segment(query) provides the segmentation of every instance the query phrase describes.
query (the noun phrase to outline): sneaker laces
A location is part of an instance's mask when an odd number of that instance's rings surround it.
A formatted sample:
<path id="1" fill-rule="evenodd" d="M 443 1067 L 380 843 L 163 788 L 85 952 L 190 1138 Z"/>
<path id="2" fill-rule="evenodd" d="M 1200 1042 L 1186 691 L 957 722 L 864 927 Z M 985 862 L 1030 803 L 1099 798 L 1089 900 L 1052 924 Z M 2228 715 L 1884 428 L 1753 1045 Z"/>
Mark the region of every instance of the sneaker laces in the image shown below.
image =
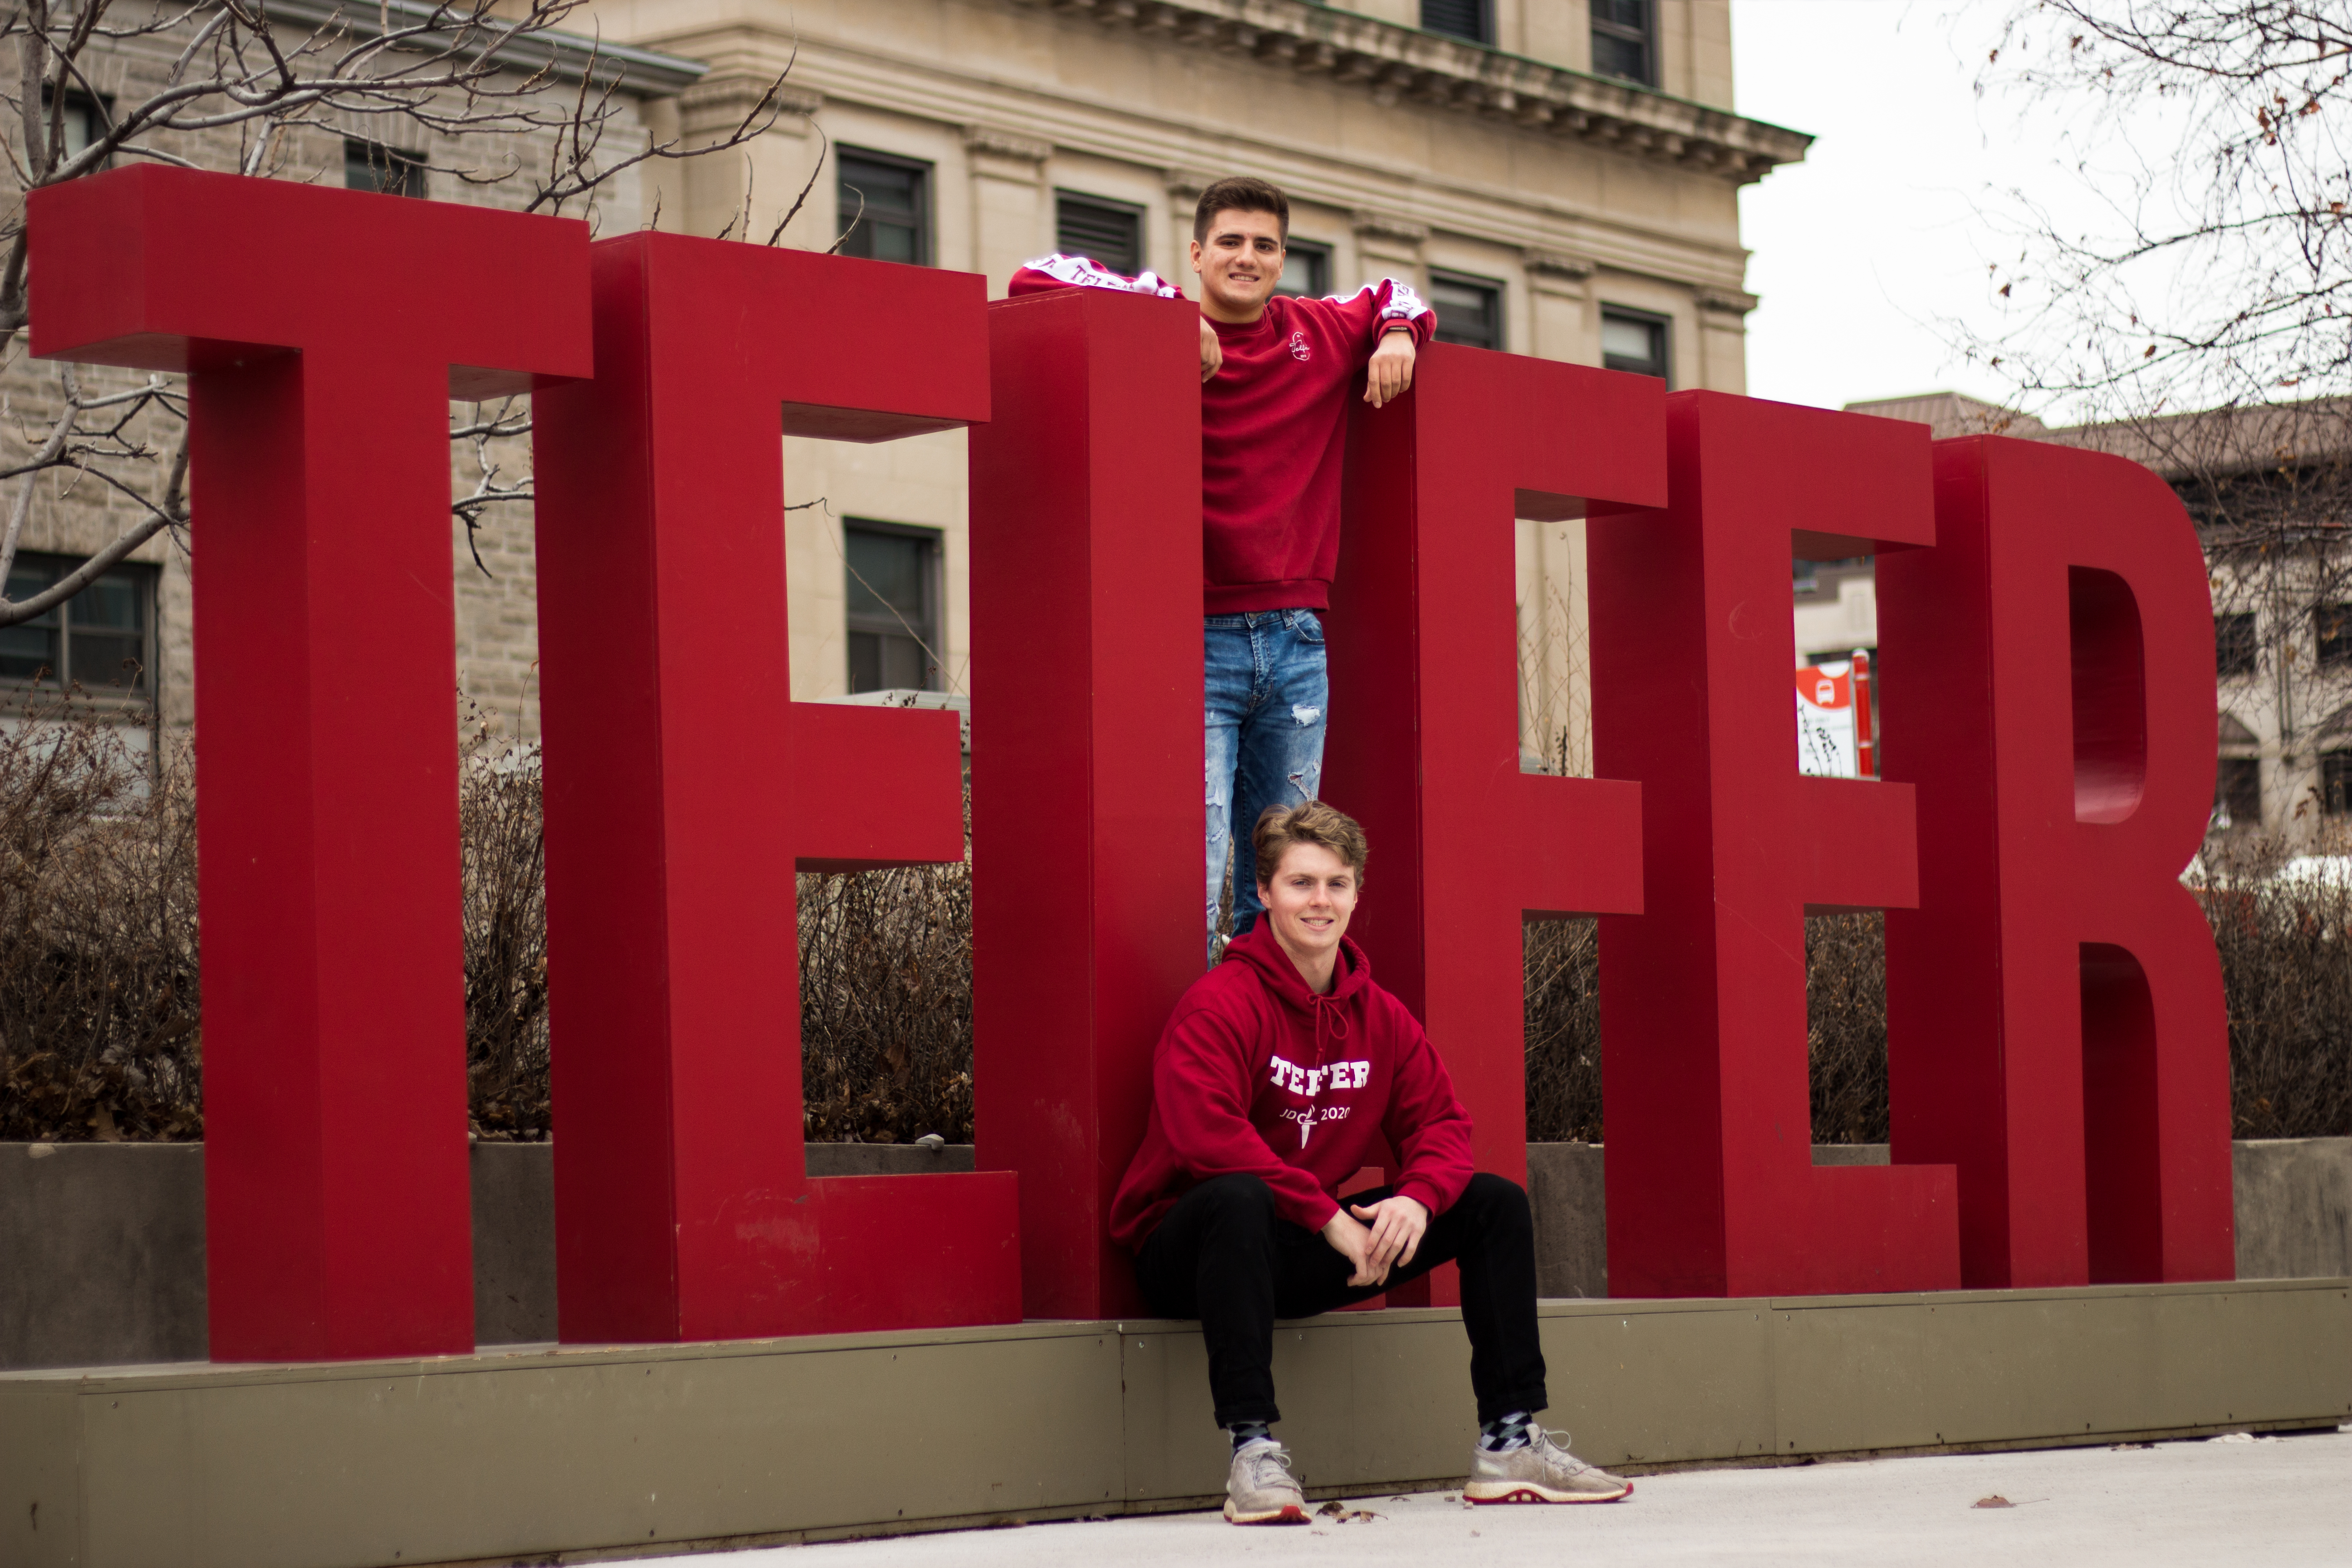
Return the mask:
<path id="1" fill-rule="evenodd" d="M 1533 1446 L 1561 1465 L 1569 1474 L 1576 1474 L 1595 1468 L 1573 1455 L 1570 1450 L 1573 1434 L 1564 1429 L 1554 1431 L 1533 1426 L 1530 1429 Z"/>
<path id="2" fill-rule="evenodd" d="M 1273 1439 L 1269 1438 L 1258 1443 L 1254 1443 L 1243 1451 L 1242 1457 L 1248 1462 L 1248 1479 L 1253 1488 L 1264 1489 L 1266 1481 L 1265 1468 L 1270 1464 L 1278 1471 L 1282 1479 L 1296 1486 L 1297 1482 L 1290 1470 L 1291 1457 L 1287 1449 Z"/>

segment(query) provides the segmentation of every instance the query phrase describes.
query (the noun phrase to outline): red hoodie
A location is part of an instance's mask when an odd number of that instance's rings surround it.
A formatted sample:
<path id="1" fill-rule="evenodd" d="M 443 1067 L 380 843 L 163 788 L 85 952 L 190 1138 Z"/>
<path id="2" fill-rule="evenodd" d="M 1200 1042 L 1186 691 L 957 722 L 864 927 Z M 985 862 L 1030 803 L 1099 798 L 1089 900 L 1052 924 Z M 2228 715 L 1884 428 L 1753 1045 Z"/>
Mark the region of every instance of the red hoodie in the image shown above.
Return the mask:
<path id="1" fill-rule="evenodd" d="M 1454 1094 L 1448 1072 L 1419 1023 L 1400 1002 L 1371 981 L 1363 950 L 1344 939 L 1334 987 L 1327 996 L 1312 994 L 1265 922 L 1230 943 L 1223 963 L 1192 984 L 1177 1005 L 1154 1050 L 1152 1109 L 1147 1131 L 1112 1204 L 1110 1234 L 1123 1247 L 1138 1249 L 1181 1194 L 1206 1178 L 1231 1173 L 1256 1174 L 1271 1186 L 1281 1218 L 1317 1231 L 1337 1212 L 1336 1188 L 1366 1166 L 1384 1164 L 1391 1149 L 1402 1166 L 1395 1189 L 1438 1215 L 1456 1201 L 1473 1173 L 1470 1117 Z"/>
<path id="2" fill-rule="evenodd" d="M 1424 344 L 1433 333 L 1436 317 L 1408 285 L 1391 278 L 1347 298 L 1305 299 L 1276 294 L 1258 322 L 1243 326 L 1213 321 L 1224 355 L 1219 373 L 1202 387 L 1204 613 L 1216 615 L 1287 608 L 1325 609 L 1337 562 L 1341 476 L 1349 393 L 1382 334 L 1401 321 Z M 1056 256 L 1031 262 L 1013 275 L 1010 292 L 1016 296 L 1062 287 L 1099 287 L 1181 298 L 1178 290 L 1149 273 L 1131 280 L 1080 258 Z"/>

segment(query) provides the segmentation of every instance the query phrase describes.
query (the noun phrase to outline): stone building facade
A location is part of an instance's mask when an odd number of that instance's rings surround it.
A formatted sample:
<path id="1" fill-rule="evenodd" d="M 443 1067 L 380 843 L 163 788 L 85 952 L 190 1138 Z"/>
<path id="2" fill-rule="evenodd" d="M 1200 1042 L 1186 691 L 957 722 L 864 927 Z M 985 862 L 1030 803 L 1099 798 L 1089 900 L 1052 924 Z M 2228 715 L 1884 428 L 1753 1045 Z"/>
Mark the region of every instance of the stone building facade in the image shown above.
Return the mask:
<path id="1" fill-rule="evenodd" d="M 47 670 L 33 696 L 68 680 L 141 745 L 152 722 L 174 732 L 194 723 L 192 574 L 195 529 L 153 536 L 91 589 L 34 624 L 0 629 L 0 679 L 9 712 L 23 704 L 31 671 Z M 409 118 L 315 112 L 258 148 L 237 129 L 148 138 L 158 151 L 205 169 L 258 168 L 277 177 L 514 209 L 528 200 L 526 184 L 495 177 L 501 169 L 546 163 L 551 132 L 494 137 L 436 134 Z M 535 615 L 530 521 L 526 506 L 495 507 L 473 542 L 453 519 L 451 546 L 461 685 L 467 698 L 509 730 L 534 720 Z M 636 50 L 597 49 L 587 37 L 542 36 L 511 53 L 517 68 L 499 84 L 518 88 L 543 69 L 540 103 L 559 112 L 573 100 L 584 72 L 624 70 L 626 89 L 614 96 L 604 146 L 615 158 L 646 147 L 651 107 L 689 87 L 706 73 L 701 64 Z M 37 479 L 8 591 L 19 599 L 119 537 L 145 515 L 136 500 L 90 475 L 58 469 Z M 93 47 L 80 62 L 90 90 L 108 113 L 143 100 L 163 84 L 186 36 L 170 33 Z M 37 444 L 61 405 L 58 366 L 30 360 L 24 333 L 5 345 L 0 384 L 17 451 Z M 641 227 L 652 216 L 654 193 L 642 169 L 625 171 L 568 212 L 608 233 Z M 150 465 L 109 465 L 152 498 L 159 496 L 182 426 L 171 417 L 148 416 L 131 432 L 157 454 Z M 416 0 L 385 0 L 335 14 L 342 47 L 412 23 L 431 8 Z M 314 0 L 263 0 L 288 49 L 311 39 L 333 8 Z M 447 275 L 416 280 L 422 289 L 501 289 L 514 280 L 479 276 L 454 258 Z M 127 389 L 145 378 L 132 373 L 87 365 L 74 369 L 88 394 Z M 481 475 L 472 445 L 453 443 L 453 498 L 472 492 Z M 508 481 L 529 471 L 528 447 L 505 440 L 488 452 Z M 96 111 L 85 94 L 68 99 L 68 119 Z M 0 199 L 13 213 L 22 199 L 13 179 L 0 188 Z M 200 478 L 189 493 L 201 516 Z M 139 666 L 133 687 L 125 658 Z"/>
<path id="2" fill-rule="evenodd" d="M 1192 285 L 1184 253 L 1197 193 L 1219 174 L 1253 172 L 1283 184 L 1294 201 L 1288 288 L 1338 293 L 1392 274 L 1433 298 L 1447 337 L 1514 352 L 1661 374 L 1675 386 L 1744 391 L 1745 253 L 1738 240 L 1738 188 L 1804 153 L 1805 136 L 1738 116 L 1733 106 L 1727 0 L 586 0 L 567 25 L 633 48 L 628 111 L 646 137 L 693 145 L 725 138 L 769 101 L 783 110 L 744 147 L 631 170 L 604 191 L 593 216 L 602 233 L 640 226 L 827 248 L 978 271 L 997 296 L 1024 258 L 1074 247 Z M 969 637 L 963 437 L 951 432 L 876 446 L 784 440 L 793 693 L 813 700 L 881 683 L 973 694 L 992 675 L 974 664 Z M 529 508 L 492 508 L 471 541 L 452 526 L 463 692 L 513 733 L 536 734 L 534 583 Z M 1580 767 L 1585 740 L 1580 526 L 1522 522 L 1517 547 L 1528 748 Z M 156 570 L 153 651 L 167 726 L 190 721 L 186 554 L 160 538 L 139 555 Z M 26 547 L 68 556 L 100 543 L 122 510 L 104 495 L 39 507 Z M 280 174 L 340 180 L 346 141 L 370 129 L 320 125 L 288 138 Z M 5 373 L 17 409 L 37 402 L 47 372 L 17 361 Z M 434 198 L 499 202 L 502 191 L 427 174 Z M 453 487 L 462 495 L 478 477 L 465 448 L 453 452 Z M 126 80 L 157 63 L 129 52 L 109 62 Z M 527 451 L 497 451 L 509 476 L 528 468 Z M 448 148 L 394 148 L 436 163 Z"/>
<path id="3" fill-rule="evenodd" d="M 765 235 L 804 186 L 808 200 L 782 242 L 824 247 L 855 226 L 847 248 L 981 272 L 999 296 L 1019 263 L 1048 250 L 1093 247 L 1113 264 L 1151 268 L 1194 291 L 1185 253 L 1198 192 L 1228 172 L 1271 177 L 1293 198 L 1293 252 L 1284 286 L 1339 292 L 1393 274 L 1431 294 L 1451 334 L 1525 354 L 1657 371 L 1678 385 L 1744 391 L 1744 268 L 1736 206 L 1738 185 L 1801 155 L 1807 138 L 1735 113 L 1726 0 L 1643 0 L 1597 19 L 1585 0 L 1517 0 L 1425 7 L 1417 0 L 589 0 L 604 36 L 709 63 L 708 78 L 655 112 L 676 115 L 689 138 L 733 126 L 784 68 L 788 115 L 747 156 L 708 160 L 665 170 L 661 226 Z M 854 676 L 852 553 L 888 549 L 873 528 L 919 541 L 931 574 L 930 685 L 976 694 L 992 676 L 972 661 L 967 621 L 963 437 L 947 434 L 868 447 L 787 440 L 786 487 L 790 513 L 793 689 L 803 700 L 842 694 Z M 1530 743 L 1580 731 L 1582 619 L 1579 529 L 1523 523 L 1519 556 Z M 1617 68 L 1644 73 L 1647 82 L 1594 74 L 1596 37 Z"/>

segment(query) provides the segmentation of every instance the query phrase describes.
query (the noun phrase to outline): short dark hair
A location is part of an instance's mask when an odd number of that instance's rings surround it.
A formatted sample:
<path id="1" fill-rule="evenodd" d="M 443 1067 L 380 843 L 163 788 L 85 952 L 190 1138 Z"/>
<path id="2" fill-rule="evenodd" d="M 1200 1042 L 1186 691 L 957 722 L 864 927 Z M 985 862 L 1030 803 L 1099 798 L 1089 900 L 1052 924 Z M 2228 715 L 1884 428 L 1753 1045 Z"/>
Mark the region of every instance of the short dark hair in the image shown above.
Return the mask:
<path id="1" fill-rule="evenodd" d="M 1355 820 L 1319 800 L 1309 800 L 1295 806 L 1270 805 L 1262 813 L 1253 834 L 1256 880 L 1269 885 L 1288 849 L 1302 844 L 1321 846 L 1340 858 L 1362 879 L 1368 857 L 1368 844 L 1362 828 Z"/>
<path id="2" fill-rule="evenodd" d="M 1283 240 L 1286 244 L 1289 208 L 1286 197 L 1278 187 L 1263 179 L 1244 175 L 1218 179 L 1203 191 L 1195 211 L 1194 241 L 1205 244 L 1214 215 L 1226 209 L 1271 213 L 1277 217 Z"/>

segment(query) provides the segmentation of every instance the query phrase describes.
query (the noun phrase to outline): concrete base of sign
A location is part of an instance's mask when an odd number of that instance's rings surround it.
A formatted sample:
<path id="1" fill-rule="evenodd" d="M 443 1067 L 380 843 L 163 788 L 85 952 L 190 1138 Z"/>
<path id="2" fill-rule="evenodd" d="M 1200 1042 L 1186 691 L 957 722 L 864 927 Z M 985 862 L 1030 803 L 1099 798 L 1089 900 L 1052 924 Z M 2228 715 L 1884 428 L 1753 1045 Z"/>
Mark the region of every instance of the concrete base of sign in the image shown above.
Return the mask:
<path id="1" fill-rule="evenodd" d="M 520 1350 L 426 1361 L 283 1366 L 183 1365 L 0 1373 L 0 1560 L 25 1568 L 344 1568 L 648 1552 L 1209 1505 L 1223 1487 L 1223 1443 L 1211 1424 L 1202 1340 L 1188 1324 L 1081 1322 L 722 1344 Z M 1542 1322 L 1559 1426 L 1572 1428 L 1580 1453 L 1613 1467 L 1780 1462 L 1829 1455 L 2056 1446 L 2222 1431 L 2331 1427 L 2352 1416 L 2352 1279 L 1783 1300 L 1546 1302 Z M 1276 1370 L 1288 1416 L 1280 1429 L 1317 1495 L 1456 1484 L 1474 1434 L 1464 1336 L 1452 1310 L 1402 1310 L 1328 1316 L 1278 1330 Z"/>

